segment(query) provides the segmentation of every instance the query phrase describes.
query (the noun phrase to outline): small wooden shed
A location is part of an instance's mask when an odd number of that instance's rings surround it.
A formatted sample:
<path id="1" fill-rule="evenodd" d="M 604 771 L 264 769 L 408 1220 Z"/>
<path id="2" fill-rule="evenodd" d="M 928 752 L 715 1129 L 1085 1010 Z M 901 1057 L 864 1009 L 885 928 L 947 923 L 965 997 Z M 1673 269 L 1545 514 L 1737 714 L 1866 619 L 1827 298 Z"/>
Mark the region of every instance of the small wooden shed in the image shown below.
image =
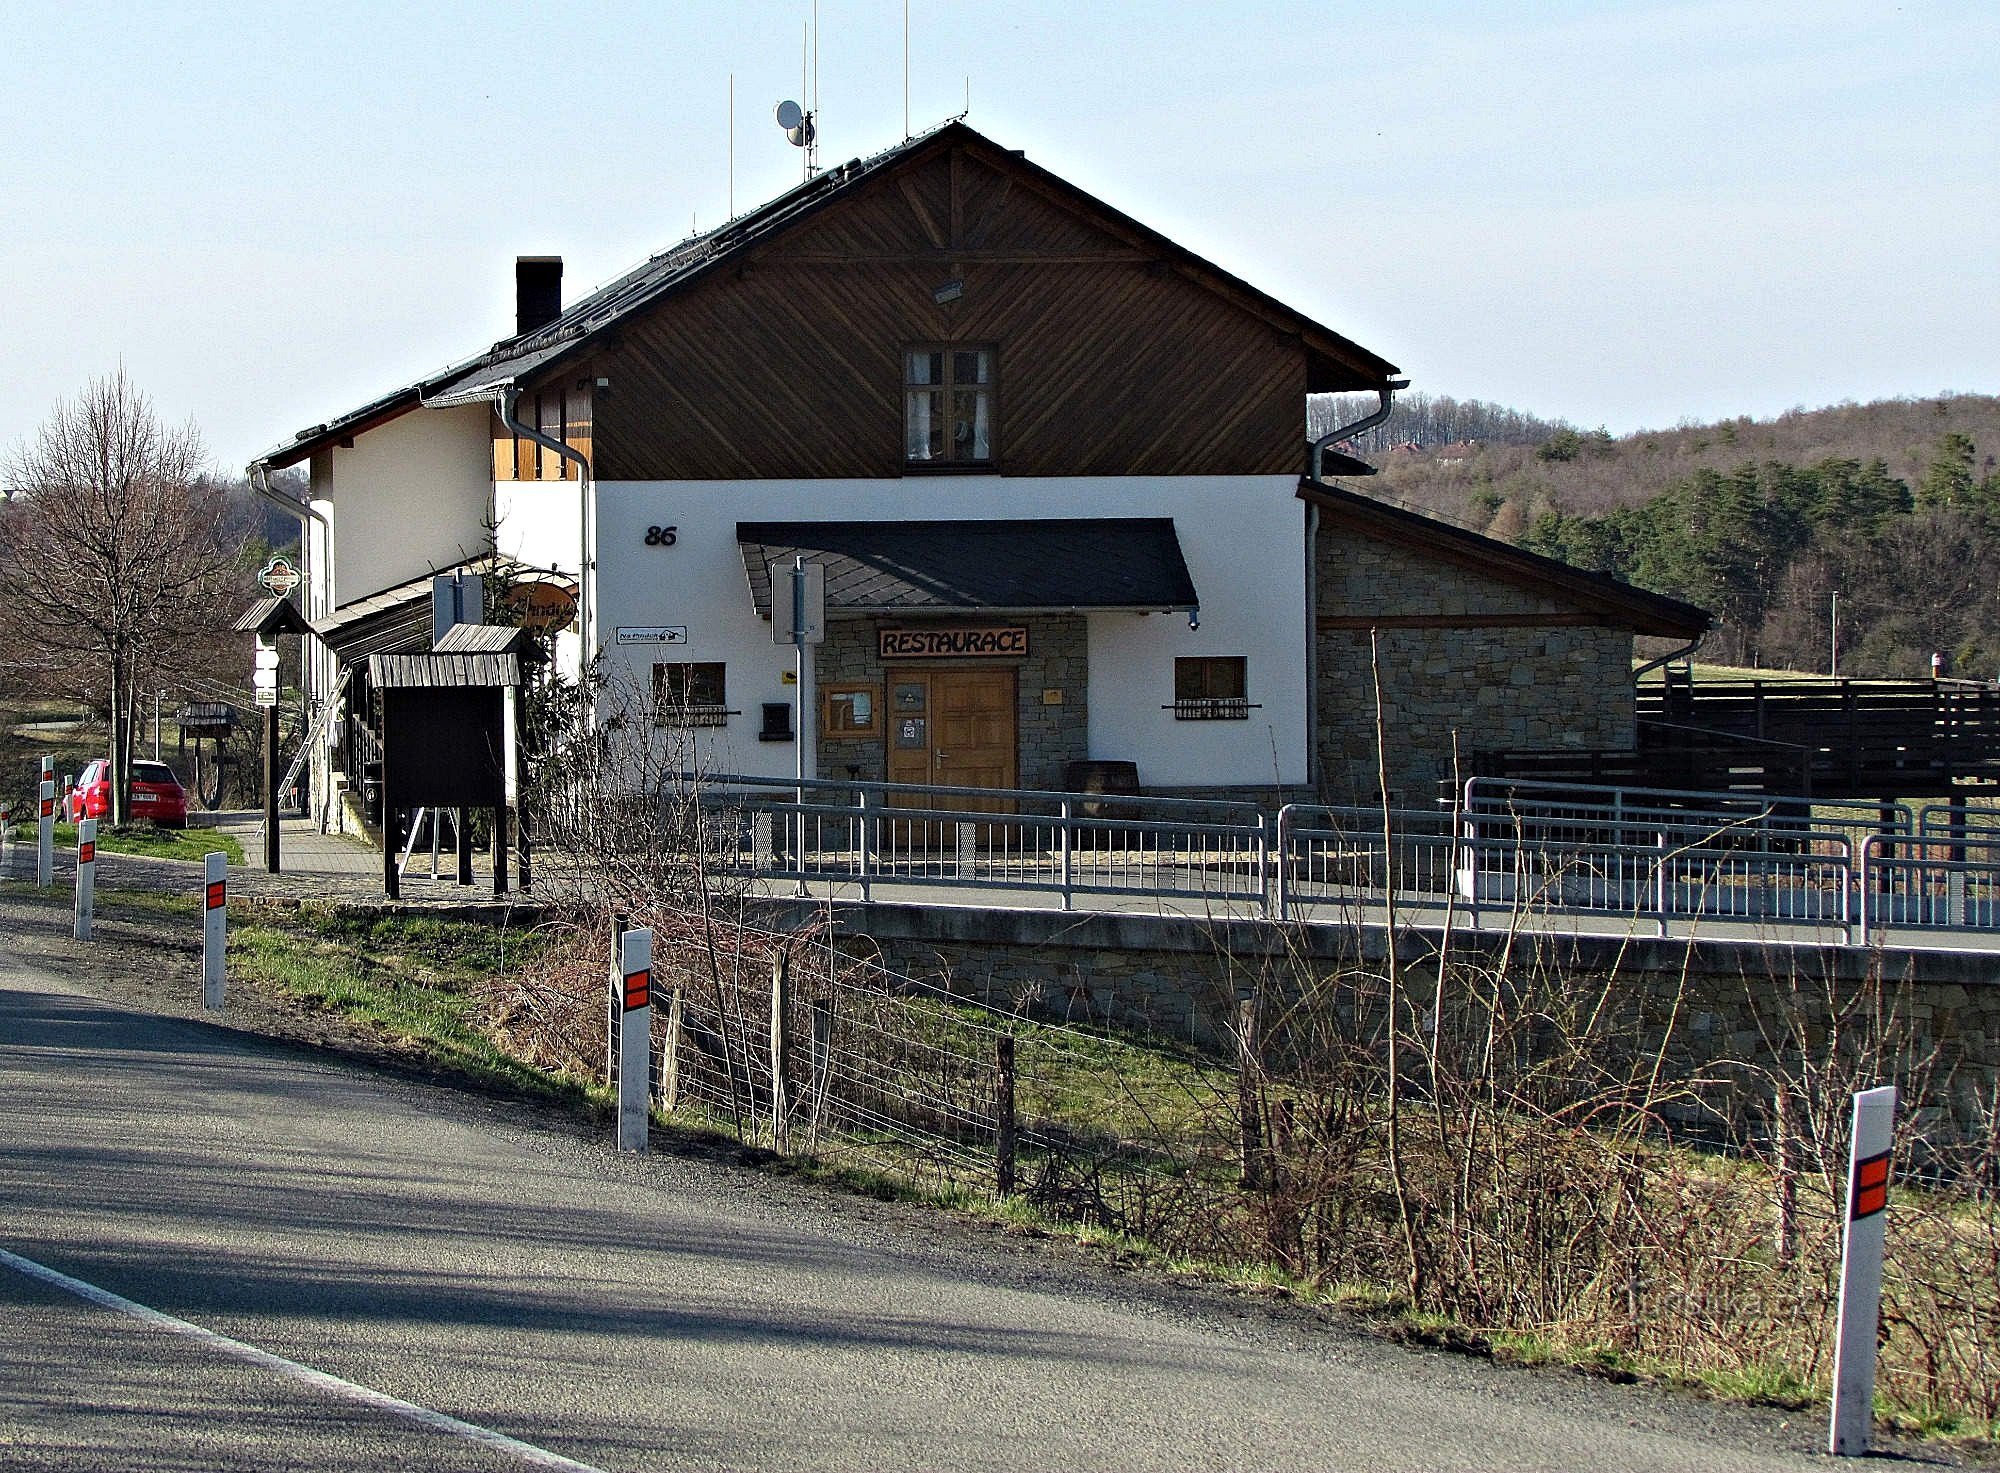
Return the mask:
<path id="1" fill-rule="evenodd" d="M 382 818 L 385 892 L 397 898 L 400 820 L 425 808 L 460 810 L 460 880 L 470 882 L 470 851 L 463 810 L 490 809 L 493 816 L 492 845 L 495 895 L 507 891 L 508 817 L 517 793 L 517 703 L 520 684 L 519 631 L 485 626 L 460 626 L 450 631 L 434 653 L 376 654 L 368 658 L 369 683 L 376 701 L 376 732 L 382 755 Z"/>

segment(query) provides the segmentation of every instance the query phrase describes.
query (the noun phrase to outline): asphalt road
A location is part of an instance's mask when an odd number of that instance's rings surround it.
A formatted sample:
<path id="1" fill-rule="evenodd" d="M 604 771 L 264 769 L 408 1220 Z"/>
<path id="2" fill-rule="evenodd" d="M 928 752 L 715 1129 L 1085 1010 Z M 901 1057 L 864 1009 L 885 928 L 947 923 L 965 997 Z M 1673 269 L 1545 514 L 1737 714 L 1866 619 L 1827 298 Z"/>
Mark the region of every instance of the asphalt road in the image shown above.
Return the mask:
<path id="1" fill-rule="evenodd" d="M 0 955 L 0 1250 L 275 1356 L 604 1470 L 651 1468 L 890 1469 L 1431 1468 L 1737 1470 L 1812 1467 L 1821 1423 L 1415 1349 L 1097 1268 L 1072 1251 L 995 1239 L 908 1208 L 857 1202 L 735 1166 L 675 1157 L 619 1158 L 576 1128 L 526 1107 L 395 1077 L 229 1028 L 112 1007 Z M 0 1467 L 15 1469 L 473 1469 L 522 1467 L 532 1452 L 473 1442 L 56 1288 L 0 1257 Z"/>

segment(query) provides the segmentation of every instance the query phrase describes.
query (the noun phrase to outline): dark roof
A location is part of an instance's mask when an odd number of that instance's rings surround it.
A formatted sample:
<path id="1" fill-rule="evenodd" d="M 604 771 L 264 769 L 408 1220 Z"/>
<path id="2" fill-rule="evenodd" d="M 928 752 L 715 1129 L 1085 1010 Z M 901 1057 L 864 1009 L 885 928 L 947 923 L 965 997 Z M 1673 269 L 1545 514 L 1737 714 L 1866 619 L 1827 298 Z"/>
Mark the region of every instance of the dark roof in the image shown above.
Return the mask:
<path id="1" fill-rule="evenodd" d="M 503 386 L 522 383 L 573 354 L 618 323 L 760 245 L 776 233 L 842 197 L 880 173 L 935 149 L 970 143 L 999 165 L 1025 171 L 1035 182 L 1218 289 L 1275 316 L 1302 338 L 1308 354 L 1307 392 L 1373 388 L 1397 373 L 1395 366 L 1013 151 L 1004 149 L 961 122 L 951 122 L 872 156 L 829 168 L 764 205 L 667 250 L 577 302 L 544 327 L 496 343 L 489 350 L 323 424 L 312 426 L 259 458 L 258 464 L 274 468 L 296 464 L 324 445 L 361 432 L 420 405 L 465 403 L 494 397 Z"/>
<path id="2" fill-rule="evenodd" d="M 761 618 L 771 615 L 770 564 L 802 556 L 826 566 L 826 606 L 853 612 L 931 612 L 996 609 L 1020 612 L 1086 609 L 1162 611 L 1195 607 L 1197 596 L 1170 518 L 738 523 L 737 534 L 755 608 Z"/>
<path id="3" fill-rule="evenodd" d="M 1608 575 L 1587 571 L 1512 545 L 1342 488 L 1301 478 L 1298 496 L 1321 509 L 1322 515 L 1372 537 L 1406 546 L 1421 554 L 1459 564 L 1604 616 L 1605 626 L 1627 628 L 1641 634 L 1691 639 L 1706 633 L 1713 623 L 1708 611 L 1677 599 L 1636 588 Z"/>
<path id="4" fill-rule="evenodd" d="M 251 632 L 263 637 L 285 634 L 303 634 L 311 632 L 311 627 L 289 598 L 267 597 L 256 602 L 231 625 L 232 630 L 239 632 Z"/>
<path id="5" fill-rule="evenodd" d="M 510 626 L 459 624 L 449 629 L 434 647 L 437 654 L 471 654 L 518 653 L 528 638 L 527 631 Z"/>
<path id="6" fill-rule="evenodd" d="M 376 689 L 465 687 L 476 688 L 519 685 L 519 661 L 513 654 L 374 654 L 368 658 L 370 682 Z"/>
<path id="7" fill-rule="evenodd" d="M 1320 464 L 1321 473 L 1353 477 L 1365 477 L 1379 474 L 1373 465 L 1352 455 L 1331 449 L 1322 452 Z"/>
<path id="8" fill-rule="evenodd" d="M 312 621 L 312 629 L 333 649 L 342 662 L 350 664 L 379 653 L 428 651 L 433 633 L 431 591 L 435 576 L 457 570 L 484 571 L 492 564 L 490 557 L 480 556 L 438 568 L 339 606 L 332 613 Z"/>

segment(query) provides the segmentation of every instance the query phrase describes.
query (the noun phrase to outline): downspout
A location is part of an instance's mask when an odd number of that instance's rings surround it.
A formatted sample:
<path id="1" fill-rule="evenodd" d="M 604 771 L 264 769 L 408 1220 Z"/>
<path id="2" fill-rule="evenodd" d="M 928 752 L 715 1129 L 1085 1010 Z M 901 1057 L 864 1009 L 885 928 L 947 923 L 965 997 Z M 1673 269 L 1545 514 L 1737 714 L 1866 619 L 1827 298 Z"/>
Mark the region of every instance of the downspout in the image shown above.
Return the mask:
<path id="1" fill-rule="evenodd" d="M 1398 390 L 1408 387 L 1408 379 L 1385 380 L 1378 388 L 1379 407 L 1369 414 L 1348 424 L 1339 426 L 1313 441 L 1310 448 L 1309 479 L 1318 484 L 1322 479 L 1322 464 L 1325 451 L 1332 445 L 1375 426 L 1386 420 L 1391 412 L 1393 396 Z"/>
<path id="2" fill-rule="evenodd" d="M 306 537 L 305 520 L 310 519 L 320 524 L 327 574 L 327 598 L 332 599 L 332 583 L 331 574 L 333 554 L 332 529 L 326 516 L 308 503 L 295 500 L 272 489 L 269 483 L 269 467 L 261 461 L 248 466 L 248 475 L 253 491 L 266 502 L 301 521 L 301 562 L 305 561 L 309 545 Z M 312 587 L 309 578 L 306 586 Z"/>
<path id="3" fill-rule="evenodd" d="M 1305 643 L 1306 781 L 1316 797 L 1323 797 L 1320 778 L 1318 687 L 1319 647 L 1317 623 L 1317 543 L 1320 521 L 1319 507 L 1307 500 L 1305 525 Z"/>
<path id="4" fill-rule="evenodd" d="M 1320 520 L 1318 507 L 1308 503 L 1306 520 L 1305 573 L 1306 606 L 1305 635 L 1306 665 L 1305 707 L 1306 711 L 1306 777 L 1316 794 L 1323 797 L 1319 741 L 1318 679 L 1319 647 L 1317 620 L 1317 540 Z M 1408 379 L 1387 379 L 1378 387 L 1379 408 L 1362 418 L 1336 428 L 1311 442 L 1308 475 L 1314 485 L 1322 482 L 1323 455 L 1329 446 L 1382 422 L 1390 415 L 1394 392 L 1408 386 Z"/>
<path id="5" fill-rule="evenodd" d="M 307 593 L 305 613 L 311 618 L 316 571 L 323 571 L 324 606 L 317 612 L 323 615 L 331 612 L 334 604 L 334 540 L 329 518 L 307 501 L 296 500 L 275 491 L 269 484 L 269 466 L 260 461 L 248 466 L 248 480 L 254 492 L 268 504 L 298 519 L 300 532 L 300 559 Z M 313 678 L 307 683 L 321 692 L 331 691 L 334 679 L 332 655 L 323 642 L 315 641 L 319 647 L 311 651 Z M 306 523 L 310 520 L 319 524 L 321 538 L 320 570 L 315 567 Z M 322 804 L 316 820 L 324 832 L 328 819 Z M 316 784 L 319 774 L 308 774 L 309 789 Z M 315 692 L 308 690 L 308 703 Z"/>
<path id="6" fill-rule="evenodd" d="M 579 677 L 580 685 L 586 677 L 593 657 L 590 640 L 591 494 L 593 475 L 589 459 L 569 445 L 545 435 L 515 418 L 520 388 L 510 385 L 501 390 L 494 401 L 496 412 L 504 427 L 517 436 L 537 444 L 576 464 L 579 469 L 580 525 L 580 550 L 578 592 L 578 619 L 580 652 Z"/>

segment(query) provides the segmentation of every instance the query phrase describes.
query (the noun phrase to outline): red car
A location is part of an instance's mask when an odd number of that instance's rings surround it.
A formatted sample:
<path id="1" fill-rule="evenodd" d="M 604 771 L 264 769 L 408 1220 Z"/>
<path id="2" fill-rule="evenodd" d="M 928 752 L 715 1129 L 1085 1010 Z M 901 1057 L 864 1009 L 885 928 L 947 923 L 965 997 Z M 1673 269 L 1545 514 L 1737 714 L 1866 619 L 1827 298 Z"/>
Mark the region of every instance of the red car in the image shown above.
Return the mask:
<path id="1" fill-rule="evenodd" d="M 187 825 L 187 794 L 170 767 L 162 763 L 137 759 L 132 763 L 131 818 L 149 820 L 162 827 L 183 828 Z M 68 816 L 72 822 L 86 817 L 103 818 L 109 814 L 111 803 L 110 763 L 98 758 L 85 767 L 69 797 Z"/>

